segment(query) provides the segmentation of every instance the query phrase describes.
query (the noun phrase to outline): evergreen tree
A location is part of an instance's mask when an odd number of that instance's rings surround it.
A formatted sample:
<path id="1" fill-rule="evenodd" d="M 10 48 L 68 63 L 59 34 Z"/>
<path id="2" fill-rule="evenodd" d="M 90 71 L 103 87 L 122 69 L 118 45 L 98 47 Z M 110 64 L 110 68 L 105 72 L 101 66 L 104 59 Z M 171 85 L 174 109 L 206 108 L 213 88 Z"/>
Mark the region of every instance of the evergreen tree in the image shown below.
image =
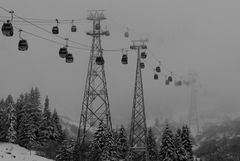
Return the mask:
<path id="1" fill-rule="evenodd" d="M 4 99 L 1 99 L 0 104 L 0 141 L 5 142 L 7 141 L 7 137 L 6 139 L 7 134 L 8 124 L 7 125 L 8 120 L 7 115 L 7 108 L 6 108 Z"/>
<path id="2" fill-rule="evenodd" d="M 166 123 L 166 126 L 163 133 L 162 138 L 160 150 L 159 155 L 160 160 L 167 161 L 174 161 L 175 155 L 174 149 L 175 151 L 175 149 L 173 141 L 173 135 L 172 131 L 169 127 L 168 123 Z"/>
<path id="3" fill-rule="evenodd" d="M 188 159 L 189 161 L 193 161 L 193 156 L 192 145 L 192 141 L 190 133 L 190 131 L 187 125 L 185 126 L 183 126 L 182 129 L 182 134 L 181 136 L 183 147 L 186 151 L 188 155 Z"/>
<path id="4" fill-rule="evenodd" d="M 100 161 L 100 157 L 106 141 L 104 135 L 105 137 L 105 130 L 106 128 L 102 121 L 99 124 L 97 131 L 94 134 L 94 138 L 92 143 L 90 147 L 91 148 L 90 153 L 90 160 L 93 161 Z"/>
<path id="5" fill-rule="evenodd" d="M 20 118 L 18 125 L 18 136 L 19 136 L 18 140 L 19 144 L 25 147 L 29 148 L 33 148 L 37 147 L 40 143 L 39 138 L 38 139 L 40 129 L 39 129 L 42 118 L 41 104 L 39 103 L 40 101 L 40 94 L 38 90 L 39 89 L 35 90 L 32 88 L 30 92 L 31 93 L 25 93 L 23 98 L 20 99 L 20 104 L 19 115 L 21 115 L 17 118 Z M 23 103 L 23 105 L 21 108 L 21 103 Z"/>
<path id="6" fill-rule="evenodd" d="M 147 142 L 147 148 L 149 153 L 149 157 L 150 161 L 157 161 L 158 159 L 158 154 L 156 141 L 154 136 L 152 132 L 152 130 L 150 127 L 148 131 Z"/>
<path id="7" fill-rule="evenodd" d="M 39 135 L 39 140 L 43 146 L 46 146 L 49 142 L 51 135 L 53 138 L 54 132 L 54 126 L 52 120 L 52 115 L 49 108 L 49 100 L 48 96 L 46 96 L 44 105 L 43 116 L 42 122 L 41 122 L 40 126 L 39 130 L 40 128 Z"/>
<path id="8" fill-rule="evenodd" d="M 61 128 L 59 117 L 55 108 L 51 119 L 51 120 L 53 127 L 53 129 L 52 136 L 50 136 L 52 140 L 54 140 L 60 143 L 64 140 L 63 139 L 62 136 L 63 138 L 62 126 Z"/>
<path id="9" fill-rule="evenodd" d="M 57 153 L 56 158 L 55 160 L 58 161 L 72 161 L 73 159 L 73 149 L 74 145 L 71 143 L 67 141 L 65 141 L 60 147 Z"/>
<path id="10" fill-rule="evenodd" d="M 8 142 L 13 143 L 15 143 L 17 139 L 16 124 L 16 113 L 15 106 L 13 104 L 9 104 L 8 107 L 8 120 L 9 124 L 7 138 Z"/>
<path id="11" fill-rule="evenodd" d="M 182 133 L 180 128 L 178 128 L 174 138 L 175 147 L 175 151 L 176 155 L 174 156 L 176 156 L 175 161 L 188 161 L 188 156 L 186 151 L 183 146 L 182 141 L 182 137 L 181 139 Z"/>
<path id="12" fill-rule="evenodd" d="M 125 159 L 127 154 L 128 148 L 128 143 L 126 131 L 123 125 L 122 125 L 120 129 L 119 130 L 117 142 L 117 144 L 119 155 L 119 159 Z"/>

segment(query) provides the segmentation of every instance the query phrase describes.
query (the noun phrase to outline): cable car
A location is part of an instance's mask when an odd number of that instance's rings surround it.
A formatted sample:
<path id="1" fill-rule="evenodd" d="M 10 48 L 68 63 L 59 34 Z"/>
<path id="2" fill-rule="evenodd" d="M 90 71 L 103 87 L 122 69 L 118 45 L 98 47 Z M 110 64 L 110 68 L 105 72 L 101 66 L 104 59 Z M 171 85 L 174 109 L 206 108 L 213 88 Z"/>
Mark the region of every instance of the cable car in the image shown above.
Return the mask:
<path id="1" fill-rule="evenodd" d="M 178 82 L 179 87 L 180 86 L 182 86 L 182 81 L 180 79 Z"/>
<path id="2" fill-rule="evenodd" d="M 169 81 L 167 79 L 165 82 L 165 85 L 169 85 Z"/>
<path id="3" fill-rule="evenodd" d="M 103 65 L 104 63 L 104 58 L 102 56 L 98 56 L 97 58 L 96 56 L 96 64 L 99 65 Z"/>
<path id="4" fill-rule="evenodd" d="M 158 74 L 154 74 L 154 80 L 158 80 Z"/>
<path id="5" fill-rule="evenodd" d="M 147 47 L 144 43 L 144 45 L 142 45 L 142 49 L 147 49 Z"/>
<path id="6" fill-rule="evenodd" d="M 169 82 L 172 82 L 173 81 L 172 76 L 169 76 L 168 79 Z"/>
<path id="7" fill-rule="evenodd" d="M 53 26 L 52 31 L 53 34 L 59 34 L 59 30 L 58 26 Z"/>
<path id="8" fill-rule="evenodd" d="M 7 22 L 2 25 L 2 30 L 1 28 L 3 35 L 4 35 L 8 37 L 14 36 L 13 35 L 13 27 L 10 21 L 11 20 L 7 20 Z"/>
<path id="9" fill-rule="evenodd" d="M 128 38 L 129 36 L 129 32 L 127 30 L 124 34 L 124 37 Z"/>
<path id="10" fill-rule="evenodd" d="M 72 25 L 71 28 L 71 32 L 76 32 L 77 30 L 77 29 L 76 25 Z"/>
<path id="11" fill-rule="evenodd" d="M 140 68 L 143 69 L 145 68 L 145 65 L 142 61 L 140 64 Z"/>
<path id="12" fill-rule="evenodd" d="M 146 52 L 142 52 L 141 54 L 141 58 L 144 59 L 146 59 L 147 55 Z"/>
<path id="13" fill-rule="evenodd" d="M 98 22 L 95 26 L 95 28 L 96 30 L 100 30 L 100 24 Z"/>
<path id="14" fill-rule="evenodd" d="M 128 58 L 126 54 L 123 54 L 122 57 L 121 61 L 123 65 L 124 64 L 128 64 Z"/>
<path id="15" fill-rule="evenodd" d="M 161 71 L 161 70 L 160 66 L 157 66 L 156 68 L 156 72 L 160 73 Z"/>
<path id="16" fill-rule="evenodd" d="M 68 53 L 67 48 L 65 47 L 63 47 L 59 49 L 59 55 L 61 58 L 65 58 Z"/>
<path id="17" fill-rule="evenodd" d="M 18 44 L 18 50 L 20 51 L 24 51 L 28 50 L 28 45 L 27 40 L 23 39 L 21 39 Z"/>
<path id="18" fill-rule="evenodd" d="M 110 36 L 110 33 L 108 29 L 106 32 L 105 30 L 105 35 L 108 36 Z"/>
<path id="19" fill-rule="evenodd" d="M 130 49 L 135 50 L 133 49 L 137 49 L 138 48 L 134 45 L 132 45 L 131 44 Z"/>
<path id="20" fill-rule="evenodd" d="M 73 63 L 73 61 L 74 59 L 72 54 L 68 53 L 65 58 L 66 58 L 66 63 Z"/>

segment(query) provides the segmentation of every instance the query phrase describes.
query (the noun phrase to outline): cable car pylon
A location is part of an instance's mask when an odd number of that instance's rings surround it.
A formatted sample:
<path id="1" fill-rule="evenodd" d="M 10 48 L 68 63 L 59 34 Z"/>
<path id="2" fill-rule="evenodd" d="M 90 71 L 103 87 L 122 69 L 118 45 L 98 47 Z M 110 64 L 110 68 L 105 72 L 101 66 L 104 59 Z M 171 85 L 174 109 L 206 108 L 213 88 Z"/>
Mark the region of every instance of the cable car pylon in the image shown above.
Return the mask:
<path id="1" fill-rule="evenodd" d="M 147 49 L 146 48 L 145 42 L 147 42 L 147 40 L 134 40 L 132 46 L 131 44 L 130 49 L 135 50 L 137 50 L 137 62 L 136 73 L 135 84 L 134 93 L 133 104 L 132 113 L 131 124 L 129 142 L 130 148 L 127 156 L 127 160 L 130 161 L 136 161 L 134 160 L 141 161 L 149 161 L 149 155 L 147 147 L 147 129 L 145 111 L 144 97 L 143 90 L 142 75 L 141 70 L 143 69 L 141 66 L 141 50 Z"/>
<path id="2" fill-rule="evenodd" d="M 193 73 L 195 72 L 189 74 L 190 76 L 190 86 L 191 84 L 190 89 L 191 87 L 190 96 L 190 100 L 189 117 L 189 125 L 190 129 L 193 134 L 198 134 L 200 132 L 199 125 L 198 115 L 197 104 L 197 86 L 196 88 L 197 78 L 196 80 L 197 73 Z"/>
<path id="3" fill-rule="evenodd" d="M 106 126 L 112 130 L 111 116 L 110 111 L 108 94 L 107 89 L 107 84 L 106 80 L 104 67 L 103 50 L 101 46 L 101 36 L 106 36 L 106 31 L 101 29 L 101 21 L 106 19 L 103 13 L 103 10 L 91 10 L 88 15 L 87 20 L 92 21 L 93 25 L 93 29 L 86 34 L 92 37 L 92 43 L 88 67 L 88 71 L 85 85 L 85 89 L 82 103 L 82 107 L 80 117 L 79 127 L 78 131 L 77 142 L 80 147 L 87 141 L 91 142 L 93 138 L 92 139 L 93 134 L 97 129 L 100 122 L 103 122 Z M 81 161 L 85 159 L 80 158 Z"/>

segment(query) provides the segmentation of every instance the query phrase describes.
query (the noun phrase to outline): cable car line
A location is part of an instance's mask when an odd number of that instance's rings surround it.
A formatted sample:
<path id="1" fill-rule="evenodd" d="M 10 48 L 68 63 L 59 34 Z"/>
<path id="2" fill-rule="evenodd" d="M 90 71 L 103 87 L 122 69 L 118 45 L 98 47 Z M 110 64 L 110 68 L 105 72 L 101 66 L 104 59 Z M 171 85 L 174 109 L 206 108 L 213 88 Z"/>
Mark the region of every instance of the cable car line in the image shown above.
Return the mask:
<path id="1" fill-rule="evenodd" d="M 20 19 L 21 19 L 26 22 L 36 27 L 36 28 L 40 28 L 39 29 L 48 33 L 52 35 L 52 32 L 48 31 L 48 30 L 33 23 L 23 18 L 18 16 L 14 13 L 13 14 L 14 16 Z M 89 47 L 89 48 L 92 46 L 84 44 L 71 40 L 68 41 L 85 47 Z M 57 37 L 63 40 L 66 38 L 63 37 L 58 35 L 54 35 Z M 11 12 L 1 6 L 0 7 L 0 8 L 6 11 L 7 12 Z"/>

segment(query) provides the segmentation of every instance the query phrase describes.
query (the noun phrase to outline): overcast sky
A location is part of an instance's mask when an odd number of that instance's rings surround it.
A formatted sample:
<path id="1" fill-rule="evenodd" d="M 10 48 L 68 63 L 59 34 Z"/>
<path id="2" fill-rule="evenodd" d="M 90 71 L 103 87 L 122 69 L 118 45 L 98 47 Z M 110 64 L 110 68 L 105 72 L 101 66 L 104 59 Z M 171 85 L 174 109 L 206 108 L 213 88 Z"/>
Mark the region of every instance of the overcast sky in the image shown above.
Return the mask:
<path id="1" fill-rule="evenodd" d="M 110 31 L 111 36 L 102 38 L 102 47 L 108 49 L 117 49 L 130 46 L 131 39 L 149 38 L 148 48 L 172 71 L 177 74 L 186 76 L 191 71 L 196 71 L 198 75 L 198 80 L 202 85 L 198 93 L 198 109 L 202 118 L 212 117 L 221 113 L 236 116 L 240 114 L 240 84 L 240 78 L 239 74 L 240 66 L 240 1 L 235 0 L 117 0 L 12 0 L 0 0 L 0 6 L 14 10 L 17 16 L 50 19 L 71 19 L 86 18 L 88 9 L 106 9 L 105 15 L 109 19 L 104 22 Z M 1 55 L 0 64 L 0 97 L 6 97 L 10 92 L 15 98 L 22 92 L 29 91 L 31 87 L 38 86 L 43 98 L 48 95 L 50 99 L 51 109 L 56 108 L 59 113 L 75 120 L 79 120 L 81 106 L 87 72 L 87 65 L 90 52 L 73 49 L 69 49 L 76 61 L 72 64 L 66 64 L 58 55 L 58 51 L 61 46 L 25 34 L 21 35 L 29 41 L 29 50 L 25 52 L 17 52 L 18 34 L 15 30 L 15 36 L 11 38 L 0 36 L 0 51 Z M 104 53 L 107 82 L 113 124 L 117 125 L 128 122 L 131 113 L 134 84 L 136 60 L 136 54 L 129 55 L 129 63 L 126 67 L 120 63 L 121 53 L 109 53 Z M 177 119 L 187 114 L 190 102 L 190 87 L 165 87 L 163 74 L 158 81 L 153 80 L 153 70 L 147 65 L 143 72 L 144 91 L 147 120 L 152 120 L 156 118 L 162 118 Z M 70 25 L 60 25 L 60 35 L 79 42 L 90 45 L 92 40 L 84 33 L 91 28 L 91 23 L 86 20 L 77 25 L 78 33 L 70 33 Z M 17 25 L 22 29 L 61 42 L 65 42 L 30 25 Z M 130 39 L 122 37 L 126 27 L 130 28 Z M 147 60 L 153 67 L 158 64 L 149 54 Z M 0 10 L 1 16 L 9 16 L 6 12 Z M 42 26 L 51 32 L 51 25 Z"/>

